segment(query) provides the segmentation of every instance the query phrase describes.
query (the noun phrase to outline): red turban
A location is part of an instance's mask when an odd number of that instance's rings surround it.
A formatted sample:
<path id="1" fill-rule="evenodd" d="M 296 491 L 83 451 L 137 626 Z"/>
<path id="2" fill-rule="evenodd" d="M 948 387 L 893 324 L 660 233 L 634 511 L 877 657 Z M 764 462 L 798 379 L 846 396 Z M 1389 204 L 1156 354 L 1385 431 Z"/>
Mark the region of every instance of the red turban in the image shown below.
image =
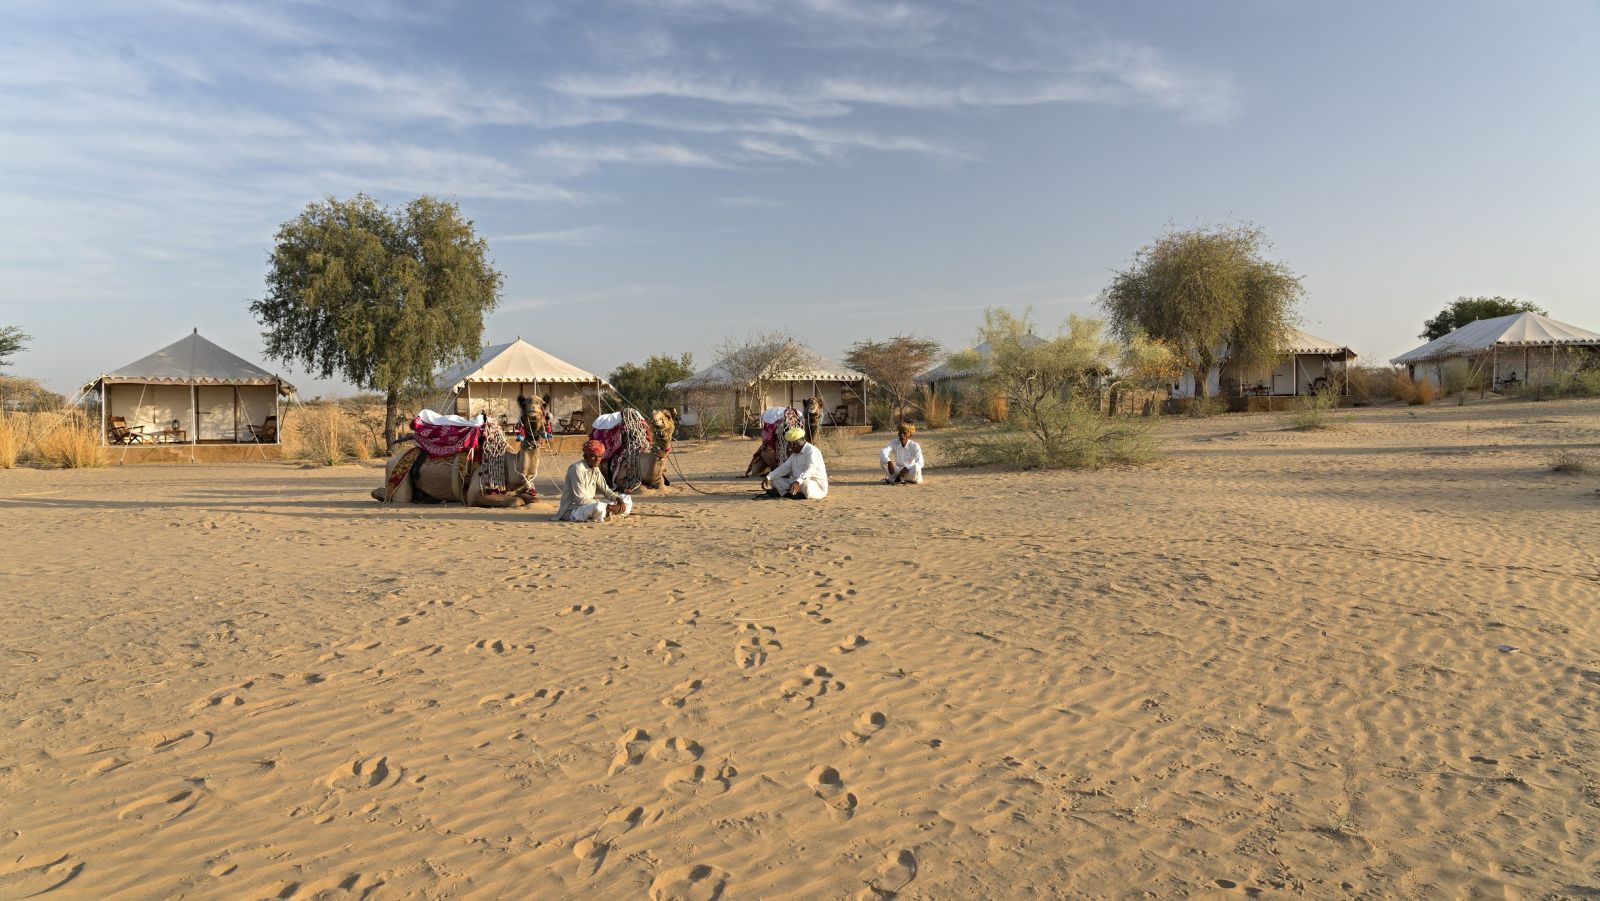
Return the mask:
<path id="1" fill-rule="evenodd" d="M 584 444 L 583 451 L 586 454 L 592 454 L 598 456 L 603 456 L 605 451 L 605 447 L 603 443 L 595 439 L 591 439 Z"/>

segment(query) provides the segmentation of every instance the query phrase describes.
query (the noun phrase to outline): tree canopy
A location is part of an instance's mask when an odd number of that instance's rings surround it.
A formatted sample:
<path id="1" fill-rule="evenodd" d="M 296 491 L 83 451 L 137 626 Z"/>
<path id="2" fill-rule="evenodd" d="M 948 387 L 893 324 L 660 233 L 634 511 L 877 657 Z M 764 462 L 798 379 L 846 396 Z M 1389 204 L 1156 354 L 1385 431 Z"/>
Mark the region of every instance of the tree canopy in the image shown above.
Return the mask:
<path id="1" fill-rule="evenodd" d="M 249 308 L 263 326 L 268 357 L 299 364 L 326 379 L 337 374 L 360 387 L 385 393 L 387 402 L 385 438 L 393 444 L 397 399 L 402 391 L 430 387 L 437 368 L 475 356 L 480 350 L 485 316 L 497 305 L 504 278 L 487 257 L 487 246 L 454 204 L 423 195 L 398 209 L 388 209 L 362 193 L 345 201 L 330 197 L 308 205 L 300 215 L 280 227 L 269 262 L 266 297 L 252 301 Z"/>
<path id="2" fill-rule="evenodd" d="M 1105 324 L 1101 320 L 1073 315 L 1055 337 L 1040 341 L 1023 340 L 1035 332 L 1029 311 L 1020 314 L 1001 308 L 987 308 L 979 332 L 980 341 L 989 343 L 990 353 L 982 358 L 973 350 L 963 351 L 950 358 L 953 367 L 981 372 L 979 378 L 992 395 L 1005 397 L 1010 421 L 1028 433 L 1039 444 L 1047 458 L 1056 456 L 1071 432 L 1070 409 L 1074 389 L 1086 388 L 1091 375 L 1107 371 L 1119 348 L 1105 336 Z"/>
<path id="3" fill-rule="evenodd" d="M 900 334 L 882 341 L 864 340 L 856 342 L 845 353 L 844 362 L 852 368 L 865 374 L 893 396 L 897 410 L 903 410 L 907 399 L 914 391 L 916 376 L 927 369 L 939 356 L 941 348 L 938 342 L 913 335 Z"/>
<path id="4" fill-rule="evenodd" d="M 624 402 L 644 411 L 659 409 L 671 409 L 674 405 L 665 385 L 686 378 L 694 373 L 692 355 L 687 352 L 678 357 L 667 355 L 651 355 L 644 364 L 625 363 L 613 370 L 607 378 Z"/>
<path id="5" fill-rule="evenodd" d="M 1424 323 L 1424 331 L 1418 336 L 1429 342 L 1477 320 L 1495 318 L 1523 312 L 1546 314 L 1546 310 L 1530 302 L 1496 296 L 1482 296 L 1472 297 L 1462 296 L 1453 301 L 1438 314 Z"/>
<path id="6" fill-rule="evenodd" d="M 1198 396 L 1209 394 L 1209 371 L 1220 363 L 1266 364 L 1276 355 L 1284 335 L 1293 322 L 1304 288 L 1285 264 L 1263 258 L 1268 243 L 1259 227 L 1244 225 L 1173 230 L 1137 252 L 1128 268 L 1118 272 L 1099 297 L 1114 332 L 1128 342 L 1138 333 L 1163 344 L 1180 356 L 1195 379 Z"/>
<path id="7" fill-rule="evenodd" d="M 9 357 L 23 350 L 31 337 L 23 332 L 19 326 L 0 326 L 0 368 L 9 365 Z"/>

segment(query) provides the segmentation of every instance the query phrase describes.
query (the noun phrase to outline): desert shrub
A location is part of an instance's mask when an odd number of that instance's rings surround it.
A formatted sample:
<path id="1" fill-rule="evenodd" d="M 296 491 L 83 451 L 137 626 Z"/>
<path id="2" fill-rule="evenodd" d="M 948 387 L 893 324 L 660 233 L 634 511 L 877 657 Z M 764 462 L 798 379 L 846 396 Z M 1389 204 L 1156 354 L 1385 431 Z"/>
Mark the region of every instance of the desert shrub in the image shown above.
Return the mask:
<path id="1" fill-rule="evenodd" d="M 1571 450 L 1561 450 L 1552 455 L 1549 460 L 1549 467 L 1551 472 L 1570 474 L 1591 474 L 1600 473 L 1600 458 L 1592 454 L 1586 454 Z"/>
<path id="2" fill-rule="evenodd" d="M 1411 405 L 1423 405 L 1432 404 L 1437 398 L 1439 389 L 1429 380 L 1424 379 L 1413 382 L 1412 395 L 1407 402 Z"/>
<path id="3" fill-rule="evenodd" d="M 1558 373 L 1547 385 L 1542 386 L 1541 394 L 1545 396 L 1564 397 L 1600 397 L 1600 368 L 1570 370 Z"/>
<path id="4" fill-rule="evenodd" d="M 54 426 L 44 431 L 36 440 L 35 447 L 39 460 L 47 464 L 64 468 L 91 468 L 104 466 L 106 462 L 105 448 L 100 445 L 101 437 L 97 428 L 91 426 L 83 416 L 70 415 L 59 419 Z"/>
<path id="5" fill-rule="evenodd" d="M 1466 361 L 1457 359 L 1450 361 L 1440 368 L 1440 386 L 1445 397 L 1462 395 L 1473 386 L 1473 369 Z"/>
<path id="6" fill-rule="evenodd" d="M 730 420 L 728 414 L 720 411 L 712 411 L 700 410 L 695 425 L 687 427 L 692 430 L 697 439 L 703 441 L 709 438 L 726 436 L 731 433 Z"/>
<path id="7" fill-rule="evenodd" d="M 352 429 L 347 417 L 338 404 L 316 404 L 300 406 L 284 419 L 282 435 L 285 456 L 330 466 L 344 462 L 346 451 L 352 444 L 348 436 Z"/>
<path id="8" fill-rule="evenodd" d="M 951 421 L 953 409 L 953 399 L 947 394 L 925 385 L 919 389 L 917 405 L 921 413 L 923 423 L 927 429 L 938 429 L 948 427 Z"/>
<path id="9" fill-rule="evenodd" d="M 1364 402 L 1369 402 L 1392 399 L 1398 399 L 1396 392 L 1396 379 L 1399 373 L 1395 368 L 1388 366 L 1365 366 L 1350 368 L 1347 376 L 1351 395 Z"/>
<path id="10" fill-rule="evenodd" d="M 1218 397 L 1198 397 L 1192 398 L 1186 406 L 1186 412 L 1190 417 L 1205 418 L 1223 414 L 1226 409 L 1226 402 L 1219 398 Z"/>
<path id="11" fill-rule="evenodd" d="M 886 400 L 875 400 L 867 405 L 867 413 L 868 421 L 872 430 L 877 431 L 890 427 L 896 422 L 895 412 L 891 403 Z"/>
<path id="12" fill-rule="evenodd" d="M 1325 429 L 1333 426 L 1332 412 L 1337 409 L 1339 402 L 1339 395 L 1330 389 L 1324 389 L 1311 396 L 1298 398 L 1293 409 L 1287 414 L 1286 418 L 1289 428 L 1304 431 Z"/>
<path id="13" fill-rule="evenodd" d="M 1065 468 L 1097 468 L 1112 464 L 1146 464 L 1159 457 L 1159 450 L 1149 420 L 1106 417 L 1081 402 L 1065 402 L 1041 414 L 1049 430 L 1044 436 L 1032 427 L 1011 426 L 997 433 L 967 435 L 951 439 L 945 446 L 944 458 L 955 466 L 982 466 L 993 465 L 1026 470 Z"/>
<path id="14" fill-rule="evenodd" d="M 11 469 L 16 465 L 21 448 L 22 432 L 11 415 L 0 413 L 0 469 Z"/>
<path id="15" fill-rule="evenodd" d="M 850 435 L 840 428 L 834 427 L 823 427 L 815 437 L 817 446 L 822 449 L 827 460 L 842 460 L 847 459 L 852 449 L 853 442 Z"/>
<path id="16" fill-rule="evenodd" d="M 983 415 L 989 422 L 1000 423 L 1007 421 L 1008 415 L 1007 399 L 1002 395 L 994 395 L 985 398 L 983 406 Z"/>

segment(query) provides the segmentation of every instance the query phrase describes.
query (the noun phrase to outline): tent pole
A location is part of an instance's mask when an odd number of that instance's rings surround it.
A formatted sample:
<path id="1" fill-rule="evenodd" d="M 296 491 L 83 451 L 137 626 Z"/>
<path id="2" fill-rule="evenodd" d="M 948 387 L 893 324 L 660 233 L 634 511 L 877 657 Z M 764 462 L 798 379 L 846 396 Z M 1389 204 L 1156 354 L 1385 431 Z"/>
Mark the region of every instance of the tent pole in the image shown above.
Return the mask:
<path id="1" fill-rule="evenodd" d="M 107 432 L 108 414 L 107 407 L 108 403 L 107 398 L 107 388 L 103 375 L 101 381 L 102 430 L 101 441 L 102 447 L 107 446 L 108 440 Z"/>
<path id="2" fill-rule="evenodd" d="M 275 444 L 281 444 L 282 425 L 280 411 L 281 381 L 276 379 L 273 387 L 274 407 L 274 427 Z"/>
<path id="3" fill-rule="evenodd" d="M 1298 354 L 1292 354 L 1292 378 L 1293 392 L 1294 396 L 1298 397 Z"/>
<path id="4" fill-rule="evenodd" d="M 191 462 L 197 462 L 197 448 L 199 425 L 198 394 L 198 383 L 191 383 L 191 405 L 193 424 L 190 437 L 191 453 Z"/>

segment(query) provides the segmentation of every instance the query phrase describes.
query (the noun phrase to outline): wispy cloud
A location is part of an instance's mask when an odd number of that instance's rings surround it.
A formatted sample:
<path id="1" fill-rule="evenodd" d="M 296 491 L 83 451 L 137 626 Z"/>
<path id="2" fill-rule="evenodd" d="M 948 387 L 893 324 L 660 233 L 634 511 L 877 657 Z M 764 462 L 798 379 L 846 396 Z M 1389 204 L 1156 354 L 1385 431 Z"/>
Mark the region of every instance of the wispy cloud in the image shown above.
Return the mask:
<path id="1" fill-rule="evenodd" d="M 724 209 L 744 210 L 753 209 L 780 209 L 786 207 L 785 203 L 777 198 L 762 196 L 735 195 L 715 198 L 710 202 L 713 206 Z"/>
<path id="2" fill-rule="evenodd" d="M 586 165 L 605 163 L 674 166 L 701 168 L 724 168 L 728 164 L 705 153 L 680 144 L 656 143 L 622 144 L 585 144 L 566 142 L 544 144 L 534 148 L 534 153 L 540 157 Z"/>
<path id="3" fill-rule="evenodd" d="M 490 236 L 486 239 L 491 245 L 502 243 L 543 243 L 579 246 L 590 246 L 601 243 L 614 236 L 613 230 L 600 226 L 584 226 L 571 228 Z"/>

